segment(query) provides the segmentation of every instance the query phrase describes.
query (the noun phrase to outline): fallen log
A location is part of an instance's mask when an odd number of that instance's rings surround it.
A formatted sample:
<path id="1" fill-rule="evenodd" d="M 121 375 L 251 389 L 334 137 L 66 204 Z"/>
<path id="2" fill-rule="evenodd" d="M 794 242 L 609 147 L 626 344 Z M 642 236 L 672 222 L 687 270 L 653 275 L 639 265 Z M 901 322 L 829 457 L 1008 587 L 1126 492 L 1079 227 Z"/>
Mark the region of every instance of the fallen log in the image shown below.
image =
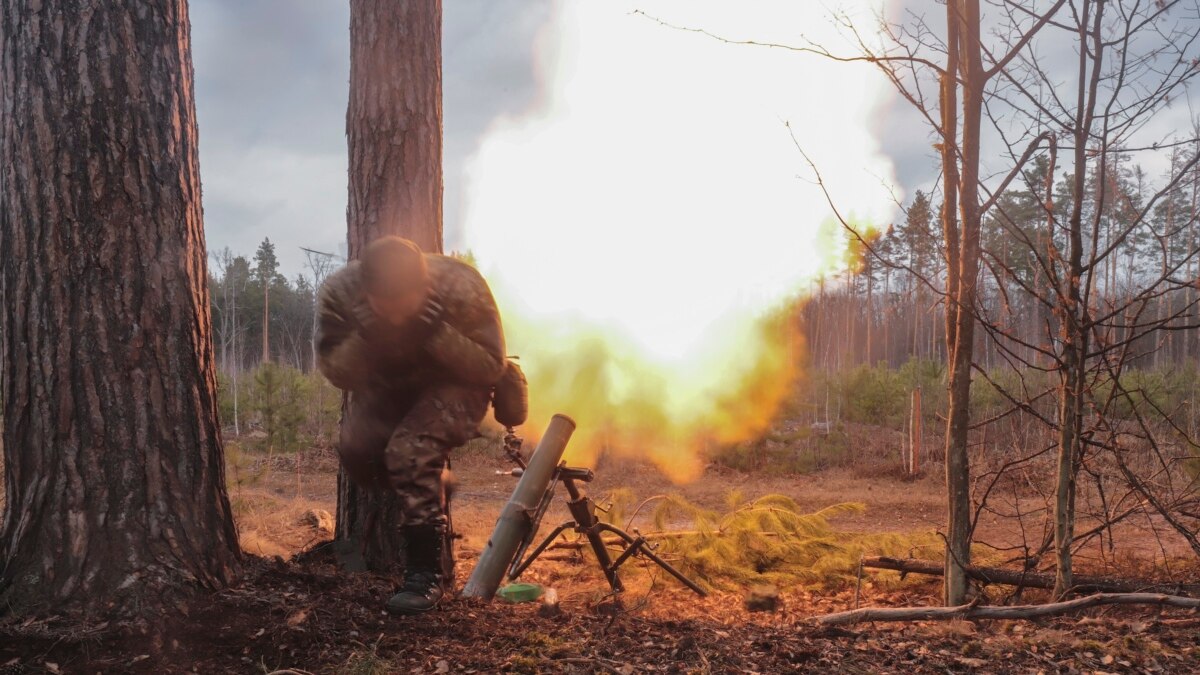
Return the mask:
<path id="1" fill-rule="evenodd" d="M 1143 605 L 1168 606 L 1195 609 L 1200 608 L 1200 599 L 1152 593 L 1099 593 L 1067 601 L 1036 605 L 1004 606 L 982 606 L 971 604 L 952 607 L 865 608 L 825 615 L 819 618 L 818 622 L 823 625 L 842 625 L 873 621 L 918 621 L 964 619 L 977 620 L 1005 620 L 1030 619 L 1058 615 L 1102 605 Z"/>
<path id="2" fill-rule="evenodd" d="M 1091 576 L 1075 575 L 1072 591 L 1076 593 L 1163 593 L 1182 596 L 1200 596 L 1200 584 L 1172 584 Z M 1054 576 L 1030 571 L 1021 571 L 989 567 L 967 566 L 966 573 L 968 577 L 982 582 L 1032 588 L 1053 589 L 1055 584 Z M 935 561 L 881 557 L 863 558 L 863 568 L 886 569 L 909 573 L 940 576 L 945 572 L 942 563 Z"/>

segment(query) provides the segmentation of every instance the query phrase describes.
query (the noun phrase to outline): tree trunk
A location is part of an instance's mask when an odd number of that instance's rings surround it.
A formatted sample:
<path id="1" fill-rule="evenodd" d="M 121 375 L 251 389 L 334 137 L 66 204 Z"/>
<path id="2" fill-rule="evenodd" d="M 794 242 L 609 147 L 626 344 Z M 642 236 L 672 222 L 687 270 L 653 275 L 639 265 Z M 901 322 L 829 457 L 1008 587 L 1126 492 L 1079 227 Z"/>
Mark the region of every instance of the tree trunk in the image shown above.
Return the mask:
<path id="1" fill-rule="evenodd" d="M 1189 310 L 1186 314 L 1185 323 L 1194 324 L 1200 324 L 1200 309 L 1197 305 L 1198 300 L 1196 283 L 1200 278 L 1200 259 L 1196 258 L 1199 230 L 1197 225 L 1200 214 L 1200 171 L 1191 168 L 1191 195 L 1190 206 L 1188 210 L 1189 224 L 1189 255 L 1192 262 L 1188 265 L 1192 273 L 1188 276 L 1194 282 L 1189 285 L 1188 296 L 1188 304 Z M 1200 345 L 1195 334 L 1200 334 L 1200 330 L 1185 330 L 1183 344 L 1185 355 L 1182 365 L 1192 365 L 1200 350 Z"/>
<path id="2" fill-rule="evenodd" d="M 868 265 L 866 277 L 866 309 L 865 313 L 866 319 L 865 336 L 866 346 L 865 344 L 866 364 L 870 367 L 875 366 L 873 348 L 873 325 L 874 311 L 873 272 L 872 268 Z"/>
<path id="3" fill-rule="evenodd" d="M 426 251 L 442 251 L 442 105 L 441 72 L 441 1 L 351 0 L 351 75 L 347 124 L 350 172 L 348 212 L 350 259 L 356 258 L 365 245 L 381 235 L 396 234 L 412 239 Z"/>
<path id="4" fill-rule="evenodd" d="M 262 330 L 262 353 L 261 362 L 265 364 L 270 361 L 269 340 L 269 299 L 270 279 L 263 279 L 264 291 L 264 304 L 262 320 L 263 329 Z"/>
<path id="5" fill-rule="evenodd" d="M 948 253 L 946 342 L 948 355 L 949 403 L 946 439 L 946 475 L 948 506 L 945 600 L 948 605 L 957 605 L 965 601 L 967 579 L 965 568 L 970 562 L 971 514 L 968 439 L 970 416 L 971 367 L 973 363 L 975 312 L 980 250 L 980 204 L 978 192 L 981 117 L 985 76 L 981 57 L 979 0 L 958 0 L 947 4 L 948 41 L 946 70 L 942 80 L 943 158 L 945 182 L 943 213 L 944 231 Z M 956 93 L 959 80 L 962 88 L 962 142 L 957 144 Z M 962 222 L 955 223 L 953 212 L 957 201 Z"/>
<path id="6" fill-rule="evenodd" d="M 908 470 L 911 475 L 917 475 L 920 470 L 920 464 L 922 456 L 923 421 L 921 389 L 919 385 L 912 390 L 911 399 L 910 424 L 909 463 Z"/>
<path id="7" fill-rule="evenodd" d="M 349 155 L 348 257 L 355 260 L 369 242 L 383 235 L 399 235 L 411 239 L 427 252 L 442 251 L 442 170 L 441 1 L 435 0 L 396 2 L 389 0 L 351 0 L 351 69 L 347 127 Z M 403 544 L 398 531 L 400 513 L 395 495 L 358 489 L 340 472 L 338 482 L 337 540 L 360 551 L 368 568 L 384 569 L 400 561 Z"/>
<path id="8" fill-rule="evenodd" d="M 233 420 L 235 437 L 240 436 L 239 403 L 239 376 L 242 364 L 239 336 L 238 311 L 236 298 L 239 293 L 235 291 L 233 303 L 233 355 L 234 363 L 232 369 L 233 405 Z"/>
<path id="9" fill-rule="evenodd" d="M 969 544 L 967 533 L 969 514 L 969 488 L 967 446 L 966 442 L 968 403 L 964 394 L 969 395 L 969 352 L 964 347 L 972 343 L 958 336 L 963 314 L 960 310 L 961 243 L 957 213 L 959 180 L 957 142 L 957 84 L 961 22 L 958 16 L 958 2 L 947 2 L 947 62 L 941 78 L 940 107 L 942 124 L 943 202 L 941 215 L 947 256 L 946 283 L 946 339 L 949 394 L 945 460 L 948 509 L 947 548 L 945 556 L 944 601 L 947 605 L 960 605 L 965 600 L 967 583 L 965 567 L 969 562 Z M 962 368 L 960 356 L 967 358 L 967 368 Z"/>
<path id="10" fill-rule="evenodd" d="M 207 266 L 201 208 L 188 15 L 183 0 L 132 0 L 120 3 L 0 0 L 0 251 L 0 376 L 7 503 L 0 540 L 0 606 L 7 612 L 46 612 L 74 608 L 117 613 L 158 606 L 189 585 L 218 588 L 233 579 L 241 558 L 224 484 L 223 453 L 217 417 Z"/>
<path id="11" fill-rule="evenodd" d="M 1074 540 L 1076 477 L 1082 453 L 1082 429 L 1089 327 L 1086 305 L 1081 287 L 1084 268 L 1083 199 L 1079 197 L 1074 200 L 1068 224 L 1069 248 L 1064 292 L 1065 300 L 1061 309 L 1062 365 L 1059 418 L 1060 427 L 1054 512 L 1054 539 L 1057 567 L 1054 595 L 1060 599 L 1073 588 L 1071 544 Z M 1095 9 L 1093 51 L 1081 48 L 1076 123 L 1074 131 L 1075 195 L 1082 195 L 1085 184 L 1088 158 L 1086 146 L 1090 138 L 1099 83 L 1103 45 L 1099 35 L 1104 4 L 1087 2 L 1082 10 L 1080 45 L 1088 43 L 1087 24 L 1091 11 Z M 1104 181 L 1100 179 L 1096 204 L 1097 213 L 1104 213 Z M 1100 159 L 1101 176 L 1105 171 L 1103 150 Z M 1094 59 L 1089 73 L 1088 65 Z"/>

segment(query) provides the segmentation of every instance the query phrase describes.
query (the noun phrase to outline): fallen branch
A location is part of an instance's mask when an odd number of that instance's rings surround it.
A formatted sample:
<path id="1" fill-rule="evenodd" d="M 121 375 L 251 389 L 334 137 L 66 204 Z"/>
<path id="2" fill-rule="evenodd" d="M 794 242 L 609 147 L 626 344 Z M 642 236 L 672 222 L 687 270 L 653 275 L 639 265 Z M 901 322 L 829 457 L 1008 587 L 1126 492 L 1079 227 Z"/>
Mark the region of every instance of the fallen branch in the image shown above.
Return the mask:
<path id="1" fill-rule="evenodd" d="M 1071 590 L 1076 593 L 1098 592 L 1103 593 L 1139 593 L 1148 592 L 1187 596 L 1200 595 L 1200 584 L 1165 584 L 1152 582 L 1077 575 Z M 1053 589 L 1055 584 L 1054 576 L 1035 572 L 975 566 L 967 566 L 966 573 L 969 578 L 988 583 L 1034 588 Z M 935 561 L 881 557 L 870 557 L 863 560 L 863 567 L 937 576 L 941 576 L 945 572 L 942 563 Z"/>
<path id="2" fill-rule="evenodd" d="M 871 621 L 918 621 L 964 619 L 978 620 L 987 619 L 1030 619 L 1067 613 L 1102 605 L 1116 604 L 1123 605 L 1150 605 L 1200 609 L 1200 599 L 1152 593 L 1098 593 L 1093 595 L 1062 602 L 1036 605 L 1005 606 L 981 606 L 970 604 L 953 607 L 895 608 L 866 608 L 825 615 L 817 620 L 822 625 L 843 625 Z"/>
<path id="3" fill-rule="evenodd" d="M 644 533 L 640 535 L 648 541 L 668 540 L 692 537 L 701 535 L 701 532 L 693 531 L 669 531 L 665 532 Z M 550 546 L 549 550 L 571 550 L 589 548 L 590 544 L 585 540 L 581 538 L 573 540 L 559 540 Z M 622 548 L 628 543 L 616 536 L 603 539 L 606 546 Z M 755 536 L 770 537 L 776 537 L 780 535 L 776 532 L 758 532 Z M 709 534 L 721 536 L 721 532 L 717 531 Z"/>

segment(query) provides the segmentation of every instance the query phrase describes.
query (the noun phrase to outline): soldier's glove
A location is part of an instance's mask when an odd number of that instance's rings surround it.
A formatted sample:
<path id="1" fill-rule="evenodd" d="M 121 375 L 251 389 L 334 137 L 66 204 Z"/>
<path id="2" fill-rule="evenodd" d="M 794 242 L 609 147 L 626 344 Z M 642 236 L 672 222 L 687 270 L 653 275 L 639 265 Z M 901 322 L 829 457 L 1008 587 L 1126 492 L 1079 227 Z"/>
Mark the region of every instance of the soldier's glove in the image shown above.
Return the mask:
<path id="1" fill-rule="evenodd" d="M 390 333 L 386 324 L 374 311 L 366 300 L 357 303 L 352 307 L 351 311 L 358 326 L 359 332 L 368 343 L 377 348 L 388 344 Z"/>
<path id="2" fill-rule="evenodd" d="M 417 324 L 422 340 L 432 336 L 440 326 L 443 320 L 445 312 L 445 307 L 440 296 L 435 289 L 431 287 L 417 315 Z"/>
<path id="3" fill-rule="evenodd" d="M 445 308 L 440 295 L 435 289 L 431 288 L 428 292 L 424 302 L 418 314 L 420 320 L 428 325 L 436 327 L 442 320 L 445 312 Z"/>
<path id="4" fill-rule="evenodd" d="M 379 319 L 366 300 L 362 300 L 353 304 L 351 311 L 354 320 L 358 327 L 360 333 L 365 336 L 369 335 L 377 328 Z"/>

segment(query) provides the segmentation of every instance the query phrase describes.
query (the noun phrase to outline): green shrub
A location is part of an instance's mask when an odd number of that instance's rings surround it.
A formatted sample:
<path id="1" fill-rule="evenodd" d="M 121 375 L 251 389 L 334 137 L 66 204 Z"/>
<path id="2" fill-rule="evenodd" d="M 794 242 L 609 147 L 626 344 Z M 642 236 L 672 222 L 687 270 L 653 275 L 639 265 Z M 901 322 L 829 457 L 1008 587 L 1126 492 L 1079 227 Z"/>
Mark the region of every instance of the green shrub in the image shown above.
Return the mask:
<path id="1" fill-rule="evenodd" d="M 261 471 L 254 471 L 251 459 L 244 453 L 240 444 L 234 440 L 224 443 L 224 456 L 226 464 L 226 486 L 233 489 L 234 498 L 232 504 L 235 516 L 245 512 L 247 506 L 240 496 L 242 487 L 249 487 L 257 484 L 262 477 Z"/>
<path id="2" fill-rule="evenodd" d="M 907 413 L 911 389 L 902 382 L 898 372 L 882 366 L 873 367 L 859 366 L 851 371 L 843 380 L 842 391 L 845 406 L 843 413 L 846 419 L 860 423 L 894 427 L 902 425 Z"/>
<path id="3" fill-rule="evenodd" d="M 238 395 L 238 429 L 242 435 L 254 429 L 267 435 L 246 449 L 293 452 L 313 444 L 327 443 L 336 436 L 342 408 L 342 392 L 331 384 L 319 372 L 304 373 L 290 366 L 268 363 L 237 377 Z M 223 427 L 234 427 L 234 378 L 225 374 L 218 374 L 218 410 Z"/>
<path id="4" fill-rule="evenodd" d="M 304 375 L 308 402 L 305 408 L 308 412 L 305 427 L 314 438 L 320 441 L 326 441 L 336 438 L 341 415 L 343 392 L 335 387 L 321 373 L 313 372 Z"/>
<path id="5" fill-rule="evenodd" d="M 939 413 L 944 414 L 946 403 L 945 368 L 941 363 L 912 359 L 895 370 L 882 363 L 875 366 L 862 365 L 849 370 L 835 373 L 818 373 L 812 377 L 808 393 L 809 407 L 815 414 L 815 418 L 824 421 L 828 410 L 829 421 L 843 419 L 856 423 L 902 429 L 907 426 L 913 389 L 922 389 L 922 415 L 926 426 L 937 421 Z"/>
<path id="6" fill-rule="evenodd" d="M 296 369 L 271 363 L 264 363 L 254 373 L 253 409 L 258 415 L 262 430 L 266 434 L 262 446 L 270 452 L 292 452 L 299 449 L 302 435 L 301 426 L 306 420 L 307 397 L 310 382 Z"/>

